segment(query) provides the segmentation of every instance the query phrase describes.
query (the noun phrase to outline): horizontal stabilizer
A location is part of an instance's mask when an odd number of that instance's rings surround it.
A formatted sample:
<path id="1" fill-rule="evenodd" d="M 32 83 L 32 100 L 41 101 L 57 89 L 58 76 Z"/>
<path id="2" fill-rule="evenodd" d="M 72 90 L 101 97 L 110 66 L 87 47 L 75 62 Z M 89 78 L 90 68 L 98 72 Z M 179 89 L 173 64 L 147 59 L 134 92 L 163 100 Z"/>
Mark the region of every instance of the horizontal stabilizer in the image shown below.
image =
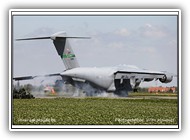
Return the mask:
<path id="1" fill-rule="evenodd" d="M 16 39 L 16 41 L 33 40 L 47 39 L 51 39 L 52 40 L 58 54 L 61 58 L 62 59 L 66 69 L 70 69 L 74 68 L 79 67 L 79 66 L 76 56 L 73 51 L 70 45 L 69 40 L 66 39 L 90 39 L 90 37 L 73 36 L 67 35 L 65 31 L 61 31 L 49 36 L 43 37 L 26 38 L 20 39 Z M 26 77 L 29 78 L 33 78 L 31 77 Z"/>
<path id="2" fill-rule="evenodd" d="M 26 38 L 20 39 L 16 39 L 16 41 L 29 40 L 35 40 L 48 39 L 53 39 L 51 40 L 59 39 L 57 40 L 62 39 L 67 39 L 65 38 L 75 39 L 90 39 L 90 37 L 38 37 L 34 38 Z"/>

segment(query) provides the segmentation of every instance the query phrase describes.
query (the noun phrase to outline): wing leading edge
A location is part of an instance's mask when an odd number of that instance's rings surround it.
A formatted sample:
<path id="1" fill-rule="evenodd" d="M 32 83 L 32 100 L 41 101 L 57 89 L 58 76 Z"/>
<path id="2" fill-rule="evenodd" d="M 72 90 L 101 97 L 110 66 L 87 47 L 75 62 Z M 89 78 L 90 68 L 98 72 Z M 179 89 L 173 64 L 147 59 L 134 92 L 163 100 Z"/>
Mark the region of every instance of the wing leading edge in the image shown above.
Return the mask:
<path id="1" fill-rule="evenodd" d="M 57 73 L 53 74 L 44 75 L 32 76 L 25 76 L 19 77 L 15 77 L 12 79 L 16 81 L 23 80 L 29 80 L 33 79 L 37 77 L 46 77 L 57 76 L 61 76 L 60 73 Z"/>

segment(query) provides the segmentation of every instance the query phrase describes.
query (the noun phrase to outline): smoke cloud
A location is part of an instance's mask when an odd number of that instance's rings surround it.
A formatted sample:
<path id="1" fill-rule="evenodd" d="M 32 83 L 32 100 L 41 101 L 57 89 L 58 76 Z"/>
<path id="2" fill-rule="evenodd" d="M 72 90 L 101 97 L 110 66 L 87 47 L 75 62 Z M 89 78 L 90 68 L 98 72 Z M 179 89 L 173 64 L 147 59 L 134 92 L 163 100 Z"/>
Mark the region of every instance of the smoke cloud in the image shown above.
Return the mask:
<path id="1" fill-rule="evenodd" d="M 99 89 L 95 88 L 88 83 L 83 83 L 75 82 L 73 85 L 66 83 L 59 78 L 60 79 L 53 80 L 50 78 L 38 78 L 40 79 L 35 79 L 35 81 L 29 83 L 23 82 L 25 83 L 19 82 L 21 83 L 17 82 L 14 83 L 14 87 L 17 89 L 22 86 L 29 87 L 30 93 L 36 98 L 48 98 L 53 97 L 51 98 L 68 97 L 114 97 L 127 96 L 126 93 L 123 92 L 121 95 L 110 92 L 109 93 L 102 89 Z"/>

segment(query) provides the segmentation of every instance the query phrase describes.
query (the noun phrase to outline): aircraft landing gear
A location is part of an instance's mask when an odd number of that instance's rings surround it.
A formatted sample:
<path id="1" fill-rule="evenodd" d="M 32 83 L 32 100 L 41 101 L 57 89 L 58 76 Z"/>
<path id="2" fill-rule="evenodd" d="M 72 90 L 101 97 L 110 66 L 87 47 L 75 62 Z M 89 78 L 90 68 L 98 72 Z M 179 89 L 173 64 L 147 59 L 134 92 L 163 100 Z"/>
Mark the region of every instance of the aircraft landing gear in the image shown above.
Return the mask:
<path id="1" fill-rule="evenodd" d="M 130 83 L 130 79 L 116 79 L 114 80 L 115 84 L 116 90 L 114 93 L 119 96 L 123 97 L 127 97 L 128 96 L 128 92 L 132 90 L 131 84 Z"/>

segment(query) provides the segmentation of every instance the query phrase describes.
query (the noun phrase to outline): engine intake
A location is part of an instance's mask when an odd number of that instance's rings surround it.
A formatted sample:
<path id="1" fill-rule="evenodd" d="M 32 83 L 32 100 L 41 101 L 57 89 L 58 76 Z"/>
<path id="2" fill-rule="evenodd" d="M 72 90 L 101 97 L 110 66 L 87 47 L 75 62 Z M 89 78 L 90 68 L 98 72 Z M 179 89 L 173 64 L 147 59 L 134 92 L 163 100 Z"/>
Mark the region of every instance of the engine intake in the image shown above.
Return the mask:
<path id="1" fill-rule="evenodd" d="M 172 81 L 173 79 L 173 75 L 169 74 L 165 74 L 164 77 L 159 79 L 160 81 L 160 82 L 164 83 L 168 83 Z"/>

